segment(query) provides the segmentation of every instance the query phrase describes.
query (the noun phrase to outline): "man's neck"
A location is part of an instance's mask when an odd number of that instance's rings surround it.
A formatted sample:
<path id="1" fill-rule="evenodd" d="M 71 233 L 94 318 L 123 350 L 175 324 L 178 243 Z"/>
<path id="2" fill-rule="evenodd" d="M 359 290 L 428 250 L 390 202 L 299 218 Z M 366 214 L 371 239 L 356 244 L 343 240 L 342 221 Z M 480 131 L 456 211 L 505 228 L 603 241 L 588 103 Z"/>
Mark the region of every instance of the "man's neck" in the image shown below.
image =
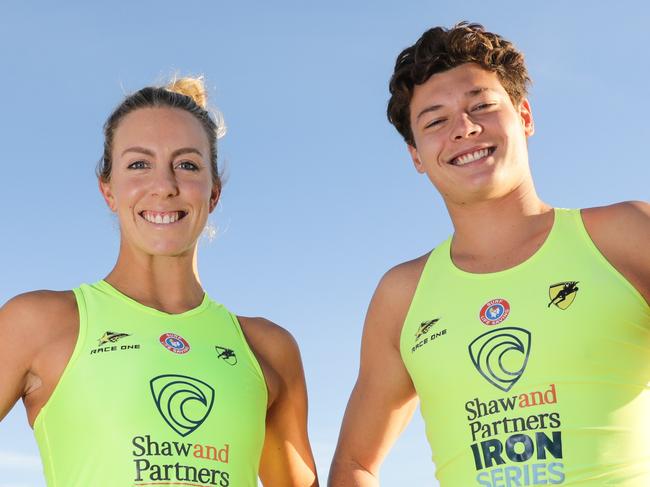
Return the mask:
<path id="1" fill-rule="evenodd" d="M 454 227 L 454 233 L 451 249 L 452 260 L 458 267 L 469 272 L 483 273 L 500 271 L 519 264 L 531 256 L 541 247 L 552 227 L 554 218 L 552 208 L 539 199 L 532 186 L 525 191 L 514 191 L 503 197 L 464 205 L 447 204 Z"/>

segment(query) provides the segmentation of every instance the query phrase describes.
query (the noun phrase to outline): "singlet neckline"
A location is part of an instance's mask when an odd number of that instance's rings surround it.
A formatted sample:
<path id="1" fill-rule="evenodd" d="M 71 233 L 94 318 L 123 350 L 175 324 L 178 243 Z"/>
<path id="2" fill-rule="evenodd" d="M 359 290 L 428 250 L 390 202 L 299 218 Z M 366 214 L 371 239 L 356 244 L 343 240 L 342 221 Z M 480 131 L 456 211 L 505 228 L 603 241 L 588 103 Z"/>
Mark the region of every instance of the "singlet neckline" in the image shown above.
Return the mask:
<path id="1" fill-rule="evenodd" d="M 568 220 L 577 212 L 577 217 L 580 218 L 579 210 L 572 210 L 557 208 L 553 208 L 553 223 L 541 246 L 531 255 L 523 261 L 511 267 L 499 271 L 484 273 L 477 273 L 466 271 L 458 267 L 453 261 L 451 254 L 451 243 L 453 238 L 453 234 L 442 244 L 440 250 L 444 253 L 444 257 L 450 269 L 456 274 L 466 278 L 477 279 L 491 279 L 509 276 L 514 273 L 519 272 L 533 264 L 541 258 L 553 244 L 557 237 L 562 220 Z"/>
<path id="2" fill-rule="evenodd" d="M 201 313 L 210 305 L 210 297 L 204 292 L 202 302 L 197 306 L 181 313 L 168 313 L 145 305 L 121 292 L 103 279 L 94 284 L 95 286 L 108 293 L 122 300 L 144 312 L 169 319 L 181 319 Z"/>

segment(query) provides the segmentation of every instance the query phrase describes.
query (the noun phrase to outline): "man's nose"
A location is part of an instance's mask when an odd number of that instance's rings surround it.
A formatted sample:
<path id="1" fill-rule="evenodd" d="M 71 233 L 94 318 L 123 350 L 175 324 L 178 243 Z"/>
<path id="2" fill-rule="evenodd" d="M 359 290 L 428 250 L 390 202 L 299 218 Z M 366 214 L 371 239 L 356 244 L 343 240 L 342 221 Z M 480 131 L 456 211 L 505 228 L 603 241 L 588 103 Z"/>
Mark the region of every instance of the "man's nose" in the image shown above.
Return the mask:
<path id="1" fill-rule="evenodd" d="M 480 134 L 483 128 L 477 123 L 466 113 L 462 113 L 461 115 L 456 118 L 454 125 L 452 129 L 451 138 L 456 141 L 460 140 Z"/>

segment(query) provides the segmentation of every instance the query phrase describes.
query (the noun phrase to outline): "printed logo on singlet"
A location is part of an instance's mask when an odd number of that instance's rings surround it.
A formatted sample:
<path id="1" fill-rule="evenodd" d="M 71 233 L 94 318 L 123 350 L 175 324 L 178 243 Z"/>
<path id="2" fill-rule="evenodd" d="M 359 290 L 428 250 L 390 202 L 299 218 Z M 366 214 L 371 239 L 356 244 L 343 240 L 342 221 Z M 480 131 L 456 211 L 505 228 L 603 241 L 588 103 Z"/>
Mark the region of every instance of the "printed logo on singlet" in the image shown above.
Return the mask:
<path id="1" fill-rule="evenodd" d="M 490 331 L 481 335 L 472 341 L 468 347 L 472 362 L 480 374 L 491 384 L 505 392 L 509 391 L 520 378 L 526 367 L 530 351 L 531 336 L 529 331 L 521 328 L 507 327 Z"/>
<path id="2" fill-rule="evenodd" d="M 565 310 L 573 303 L 579 289 L 577 285 L 580 281 L 566 281 L 550 285 L 549 288 L 549 298 L 550 300 L 547 307 L 551 307 L 553 305 L 560 309 Z"/>
<path id="3" fill-rule="evenodd" d="M 413 353 L 442 336 L 446 335 L 447 329 L 438 330 L 433 333 L 429 334 L 431 330 L 440 320 L 440 318 L 435 318 L 421 322 L 415 334 L 415 344 L 412 346 L 411 351 Z"/>
<path id="4" fill-rule="evenodd" d="M 157 408 L 162 417 L 169 426 L 182 437 L 186 437 L 202 425 L 212 409 L 214 401 L 214 389 L 208 384 L 198 379 L 186 376 L 170 374 L 156 376 L 150 382 L 151 393 Z"/>
<path id="5" fill-rule="evenodd" d="M 419 340 L 422 336 L 427 334 L 430 330 L 432 326 L 436 324 L 439 320 L 439 318 L 421 322 L 418 329 L 415 335 L 415 341 Z"/>
<path id="6" fill-rule="evenodd" d="M 160 343 L 168 350 L 174 353 L 179 354 L 185 354 L 190 351 L 190 346 L 188 342 L 182 336 L 172 333 L 165 333 L 159 337 Z"/>
<path id="7" fill-rule="evenodd" d="M 130 448 L 133 456 L 134 476 L 133 481 L 135 486 L 168 485 L 189 485 L 199 487 L 230 487 L 230 473 L 231 446 L 229 442 L 208 444 L 202 442 L 200 436 L 193 441 L 184 441 L 170 440 L 168 432 L 157 437 L 149 433 L 141 433 L 132 437 Z M 172 430 L 183 437 L 187 437 L 202 425 L 212 410 L 215 392 L 211 386 L 203 381 L 189 376 L 168 374 L 155 377 L 150 380 L 150 390 L 157 409 L 163 419 Z"/>
<path id="8" fill-rule="evenodd" d="M 510 312 L 510 306 L 508 301 L 502 298 L 498 298 L 489 301 L 482 306 L 479 313 L 479 319 L 485 324 L 489 326 L 499 324 L 506 320 Z"/>
<path id="9" fill-rule="evenodd" d="M 233 366 L 237 364 L 237 358 L 235 353 L 232 349 L 224 347 L 218 346 L 214 346 L 217 353 L 217 358 L 221 359 L 230 365 Z"/>
<path id="10" fill-rule="evenodd" d="M 131 334 L 110 331 L 106 331 L 98 340 L 98 347 L 90 350 L 90 355 L 94 355 L 127 350 L 136 350 L 140 349 L 140 344 L 130 344 L 112 345 L 123 339 L 131 336 Z"/>
<path id="11" fill-rule="evenodd" d="M 104 344 L 109 342 L 114 343 L 123 338 L 130 336 L 130 334 L 124 333 L 118 333 L 110 331 L 106 331 L 103 336 L 98 339 L 98 342 L 100 346 Z"/>
<path id="12" fill-rule="evenodd" d="M 559 394 L 557 384 L 551 383 L 546 390 L 535 390 L 494 397 L 482 398 L 472 394 L 465 404 L 469 446 L 476 470 L 476 485 L 483 487 L 528 486 L 564 483 L 566 477 L 564 471 L 564 455 L 562 446 L 562 419 L 557 407 Z M 470 358 L 478 371 L 489 383 L 506 393 L 519 381 L 525 370 L 531 350 L 531 333 L 523 328 L 505 327 L 492 330 L 477 337 L 468 346 Z"/>

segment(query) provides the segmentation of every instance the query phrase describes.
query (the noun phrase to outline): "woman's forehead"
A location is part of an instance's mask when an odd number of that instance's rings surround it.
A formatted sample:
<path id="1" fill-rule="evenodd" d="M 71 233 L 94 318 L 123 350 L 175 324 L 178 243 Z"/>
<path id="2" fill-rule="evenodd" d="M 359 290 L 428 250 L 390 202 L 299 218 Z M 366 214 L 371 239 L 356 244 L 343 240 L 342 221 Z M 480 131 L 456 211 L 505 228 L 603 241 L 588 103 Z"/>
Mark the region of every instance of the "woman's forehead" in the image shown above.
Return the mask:
<path id="1" fill-rule="evenodd" d="M 124 117 L 120 122 L 115 132 L 113 143 L 118 156 L 121 149 L 131 146 L 169 146 L 173 151 L 179 147 L 194 147 L 202 153 L 207 155 L 209 151 L 209 142 L 203 126 L 195 116 L 183 109 L 164 107 L 148 107 L 135 110 Z"/>

